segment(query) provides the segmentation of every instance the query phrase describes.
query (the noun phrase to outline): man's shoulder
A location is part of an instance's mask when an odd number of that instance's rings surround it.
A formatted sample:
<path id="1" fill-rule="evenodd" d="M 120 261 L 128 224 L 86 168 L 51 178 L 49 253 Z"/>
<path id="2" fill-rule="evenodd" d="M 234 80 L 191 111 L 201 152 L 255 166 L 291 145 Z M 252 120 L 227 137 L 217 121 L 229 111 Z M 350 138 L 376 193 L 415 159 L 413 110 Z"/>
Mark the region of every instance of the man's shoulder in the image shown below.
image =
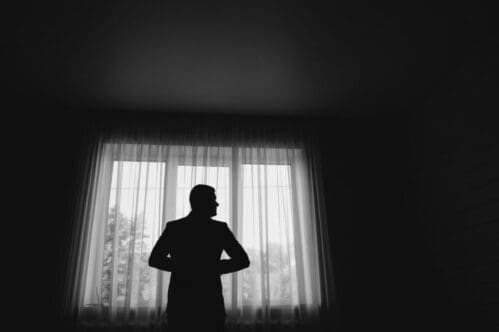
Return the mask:
<path id="1" fill-rule="evenodd" d="M 182 228 L 185 224 L 186 228 L 189 224 L 189 219 L 188 217 L 184 217 L 179 219 L 168 221 L 165 226 L 169 229 Z M 211 219 L 211 226 L 215 228 L 216 229 L 226 229 L 231 227 L 225 222 L 217 220 Z"/>
<path id="2" fill-rule="evenodd" d="M 166 224 L 166 226 L 170 228 L 172 227 L 176 227 L 181 224 L 181 223 L 185 221 L 186 217 L 174 220 L 168 221 Z"/>
<path id="3" fill-rule="evenodd" d="M 212 219 L 211 218 L 212 224 L 214 227 L 220 230 L 225 230 L 229 228 L 230 228 L 228 224 L 228 223 L 225 222 Z"/>

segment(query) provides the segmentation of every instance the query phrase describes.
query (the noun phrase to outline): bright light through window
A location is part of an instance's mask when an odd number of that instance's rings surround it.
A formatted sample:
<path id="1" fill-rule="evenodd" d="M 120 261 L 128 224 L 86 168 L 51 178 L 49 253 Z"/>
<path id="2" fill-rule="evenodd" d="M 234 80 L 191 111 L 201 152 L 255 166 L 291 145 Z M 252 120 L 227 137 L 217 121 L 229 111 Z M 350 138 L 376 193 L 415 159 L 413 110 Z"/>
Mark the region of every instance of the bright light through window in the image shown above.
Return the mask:
<path id="1" fill-rule="evenodd" d="M 102 286 L 99 294 L 103 305 L 123 305 L 126 299 L 127 289 L 127 279 L 134 287 L 134 291 L 129 293 L 133 297 L 129 300 L 140 305 L 147 305 L 152 298 L 150 280 L 151 282 L 151 271 L 147 267 L 147 261 L 155 239 L 154 228 L 162 218 L 163 208 L 165 164 L 157 162 L 148 162 L 114 161 L 113 166 L 112 177 L 109 200 L 109 209 L 105 233 L 104 246 L 104 254 L 102 270 Z M 127 269 L 132 254 L 133 259 L 142 262 L 140 269 Z"/>
<path id="2" fill-rule="evenodd" d="M 235 273 L 221 275 L 227 315 L 250 322 L 258 318 L 264 308 L 272 308 L 269 319 L 292 319 L 298 307 L 308 306 L 315 309 L 320 302 L 317 275 L 317 256 L 314 248 L 313 217 L 305 178 L 301 151 L 297 149 L 228 147 L 146 146 L 139 148 L 133 144 L 108 144 L 106 148 L 106 158 L 100 166 L 98 184 L 93 197 L 95 210 L 89 215 L 92 223 L 83 291 L 81 317 L 98 312 L 112 321 L 116 319 L 130 320 L 142 315 L 140 320 L 147 321 L 153 313 L 162 312 L 166 307 L 170 273 L 161 272 L 150 267 L 148 261 L 152 249 L 168 221 L 182 218 L 190 212 L 189 193 L 195 184 L 206 184 L 214 187 L 219 205 L 215 219 L 226 223 L 250 257 L 250 267 Z M 223 251 L 221 259 L 230 258 Z"/>
<path id="3" fill-rule="evenodd" d="M 251 165 L 243 165 L 243 210 L 242 223 L 243 227 L 242 238 L 243 245 L 247 250 L 253 265 L 248 270 L 243 272 L 244 280 L 243 287 L 245 291 L 243 299 L 250 303 L 258 303 L 262 301 L 262 294 L 268 293 L 269 300 L 272 305 L 297 304 L 298 298 L 296 276 L 296 264 L 294 256 L 293 232 L 290 185 L 290 165 L 271 165 L 253 164 Z M 268 271 L 268 289 L 265 291 L 265 285 L 262 281 L 262 267 Z"/>

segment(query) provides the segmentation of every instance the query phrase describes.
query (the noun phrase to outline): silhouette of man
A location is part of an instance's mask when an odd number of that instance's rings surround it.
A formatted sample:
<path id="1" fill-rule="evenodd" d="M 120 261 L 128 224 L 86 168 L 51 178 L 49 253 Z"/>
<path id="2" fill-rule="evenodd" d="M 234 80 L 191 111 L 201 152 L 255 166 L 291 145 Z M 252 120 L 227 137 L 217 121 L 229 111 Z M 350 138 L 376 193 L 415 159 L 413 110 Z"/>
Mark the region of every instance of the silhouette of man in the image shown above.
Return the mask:
<path id="1" fill-rule="evenodd" d="M 197 185 L 192 188 L 190 195 L 191 212 L 184 218 L 168 222 L 165 229 L 152 250 L 149 260 L 149 265 L 164 271 L 172 272 L 168 291 L 167 316 L 167 323 L 168 331 L 223 331 L 225 327 L 225 309 L 220 275 L 226 273 L 232 273 L 248 267 L 250 263 L 247 254 L 228 227 L 226 223 L 211 219 L 217 212 L 218 205 L 214 188 L 206 185 Z M 229 255 L 231 259 L 220 259 L 223 249 Z"/>

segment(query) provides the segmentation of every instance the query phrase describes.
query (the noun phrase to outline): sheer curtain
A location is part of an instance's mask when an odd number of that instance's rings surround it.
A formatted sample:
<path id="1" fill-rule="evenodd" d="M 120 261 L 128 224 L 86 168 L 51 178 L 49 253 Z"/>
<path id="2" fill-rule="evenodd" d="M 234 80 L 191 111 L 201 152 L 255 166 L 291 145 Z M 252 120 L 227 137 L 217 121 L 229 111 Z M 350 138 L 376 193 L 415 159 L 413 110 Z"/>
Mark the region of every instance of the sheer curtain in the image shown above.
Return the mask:
<path id="1" fill-rule="evenodd" d="M 194 184 L 204 183 L 215 187 L 219 205 L 218 214 L 214 219 L 226 222 L 250 256 L 251 267 L 236 273 L 222 276 L 228 330 L 275 329 L 320 329 L 332 308 L 333 288 L 328 237 L 320 184 L 320 171 L 313 146 L 305 136 L 294 132 L 293 137 L 259 133 L 258 137 L 225 134 L 204 136 L 197 128 L 197 132 L 180 135 L 138 135 L 116 134 L 98 135 L 86 168 L 86 194 L 81 200 L 81 213 L 74 228 L 67 283 L 65 307 L 81 329 L 105 329 L 123 326 L 138 329 L 160 329 L 163 325 L 170 274 L 149 267 L 147 263 L 151 249 L 168 221 L 185 216 L 190 210 L 188 195 Z"/>

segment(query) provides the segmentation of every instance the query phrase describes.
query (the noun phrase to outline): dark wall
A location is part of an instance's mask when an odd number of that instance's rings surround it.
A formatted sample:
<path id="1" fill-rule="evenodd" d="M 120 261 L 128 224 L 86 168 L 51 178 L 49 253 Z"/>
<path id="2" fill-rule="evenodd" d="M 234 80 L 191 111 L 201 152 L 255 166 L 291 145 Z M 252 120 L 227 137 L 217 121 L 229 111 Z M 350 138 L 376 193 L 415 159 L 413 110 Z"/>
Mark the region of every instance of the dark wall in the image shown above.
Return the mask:
<path id="1" fill-rule="evenodd" d="M 411 330 L 408 321 L 412 321 L 417 292 L 414 286 L 416 280 L 414 262 L 418 257 L 415 244 L 419 239 L 413 232 L 413 219 L 409 214 L 412 192 L 409 174 L 409 163 L 408 114 L 403 112 L 384 112 L 376 115 L 330 120 L 322 129 L 322 140 L 325 189 L 340 310 L 340 331 L 358 331 L 380 326 L 384 330 Z"/>
<path id="2" fill-rule="evenodd" d="M 433 299 L 431 309 L 436 317 L 446 314 L 442 319 L 451 321 L 458 327 L 466 326 L 475 330 L 493 330 L 499 328 L 499 239 L 499 128 L 495 114 L 498 108 L 497 94 L 499 73 L 497 61 L 498 52 L 495 40 L 489 39 L 475 45 L 470 55 L 462 65 L 413 118 L 412 144 L 414 148 L 414 168 L 418 186 L 419 206 L 416 224 L 425 234 L 425 255 L 429 256 L 427 266 L 431 268 L 426 274 L 431 287 L 425 289 L 424 297 Z"/>
<path id="3" fill-rule="evenodd" d="M 74 143 L 79 139 L 78 127 L 73 123 L 65 123 L 66 116 L 63 108 L 59 108 L 34 102 L 28 99 L 19 99 L 6 104 L 7 114 L 4 118 L 2 129 L 5 136 L 5 176 L 2 183 L 8 187 L 7 196 L 6 213 L 4 219 L 3 243 L 8 253 L 6 269 L 1 272 L 6 280 L 6 288 L 10 310 L 6 319 L 20 331 L 37 329 L 54 322 L 57 298 L 56 294 L 60 274 L 58 257 L 63 249 L 60 245 L 63 235 L 62 231 L 67 221 L 64 217 L 67 211 L 69 194 L 75 190 L 72 185 L 75 175 L 74 168 L 77 154 Z"/>
<path id="4" fill-rule="evenodd" d="M 490 331 L 498 328 L 499 291 L 499 130 L 493 114 L 499 108 L 496 96 L 498 71 L 496 49 L 489 39 L 476 46 L 464 63 L 440 87 L 427 102 L 404 112 L 387 110 L 373 115 L 330 119 L 322 122 L 322 144 L 325 172 L 325 186 L 340 307 L 340 331 L 358 331 L 375 327 L 390 331 L 437 331 L 463 328 L 478 331 Z"/>
<path id="5" fill-rule="evenodd" d="M 18 272 L 12 276 L 12 284 L 20 286 L 11 288 L 12 298 L 22 310 L 14 312 L 19 330 L 33 330 L 59 323 L 58 318 L 60 311 L 60 290 L 63 280 L 64 255 L 68 248 L 64 245 L 68 235 L 69 219 L 74 213 L 73 202 L 80 194 L 76 185 L 80 176 L 81 154 L 85 141 L 85 131 L 91 123 L 83 117 L 62 106 L 33 103 L 29 101 L 20 101 L 14 108 L 23 111 L 14 123 L 9 123 L 11 133 L 17 151 L 12 163 L 17 179 L 7 179 L 15 183 L 15 189 L 18 193 L 18 202 L 15 206 L 19 218 L 13 219 L 13 228 L 21 235 L 22 241 L 16 237 L 6 236 L 10 248 L 15 251 L 14 269 Z"/>

